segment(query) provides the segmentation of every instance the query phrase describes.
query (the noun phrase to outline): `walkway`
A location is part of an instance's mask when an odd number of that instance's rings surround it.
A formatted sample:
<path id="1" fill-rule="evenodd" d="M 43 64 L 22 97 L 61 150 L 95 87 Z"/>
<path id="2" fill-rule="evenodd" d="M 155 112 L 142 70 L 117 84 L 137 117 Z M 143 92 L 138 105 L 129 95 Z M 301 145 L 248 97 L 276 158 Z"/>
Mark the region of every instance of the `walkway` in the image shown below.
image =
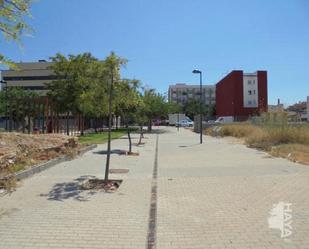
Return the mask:
<path id="1" fill-rule="evenodd" d="M 65 248 L 133 249 L 146 248 L 170 249 L 219 248 L 309 248 L 309 167 L 292 163 L 282 159 L 274 159 L 263 153 L 238 144 L 231 144 L 227 140 L 205 137 L 203 146 L 198 144 L 198 135 L 184 129 L 167 128 L 159 130 L 159 134 L 147 134 L 145 147 L 133 147 L 141 153 L 138 157 L 113 154 L 111 160 L 111 168 L 126 168 L 130 170 L 128 174 L 121 175 L 115 174 L 110 176 L 115 179 L 120 178 L 124 180 L 118 191 L 112 194 L 90 191 L 82 191 L 77 188 L 78 184 L 85 179 L 94 176 L 104 178 L 105 157 L 104 152 L 106 145 L 101 145 L 96 149 L 87 153 L 82 157 L 61 164 L 23 181 L 22 186 L 10 196 L 0 197 L 0 248 L 10 249 Z M 285 239 L 281 238 L 279 230 L 269 228 L 268 219 L 273 205 L 281 201 L 292 204 L 292 235 Z M 127 149 L 128 140 L 124 138 L 112 142 L 113 149 Z"/>

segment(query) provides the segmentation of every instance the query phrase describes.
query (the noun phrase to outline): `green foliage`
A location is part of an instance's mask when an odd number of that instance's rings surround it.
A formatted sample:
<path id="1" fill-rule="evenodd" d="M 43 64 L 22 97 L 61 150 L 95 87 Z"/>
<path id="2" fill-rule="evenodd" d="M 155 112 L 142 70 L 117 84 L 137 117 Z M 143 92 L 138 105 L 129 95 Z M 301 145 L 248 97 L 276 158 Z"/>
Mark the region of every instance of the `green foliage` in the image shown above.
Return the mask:
<path id="1" fill-rule="evenodd" d="M 103 118 L 108 116 L 109 97 L 111 94 L 112 100 L 111 110 L 115 116 L 121 116 L 126 125 L 134 123 L 143 125 L 147 120 L 149 124 L 153 118 L 167 118 L 168 110 L 172 108 L 168 105 L 163 96 L 153 91 L 145 91 L 143 95 L 139 91 L 141 85 L 139 81 L 134 79 L 121 79 L 120 68 L 126 65 L 127 60 L 118 56 L 113 52 L 103 60 L 99 60 L 93 57 L 90 53 L 86 53 L 76 56 L 70 55 L 67 57 L 63 55 L 59 54 L 51 58 L 54 63 L 52 68 L 58 78 L 46 86 L 49 88 L 48 96 L 57 104 L 58 112 L 63 113 L 81 114 L 88 117 Z"/>
<path id="2" fill-rule="evenodd" d="M 53 62 L 52 69 L 55 73 L 57 77 L 57 80 L 55 80 L 51 83 L 47 84 L 49 90 L 48 95 L 57 105 L 58 112 L 63 112 L 82 113 L 87 106 L 87 102 L 81 101 L 81 96 L 89 89 L 93 88 L 94 83 L 92 80 L 95 72 L 93 70 L 92 64 L 98 61 L 90 53 L 86 53 L 75 56 L 74 55 L 70 55 L 67 57 L 59 53 L 55 56 L 51 58 Z"/>
<path id="3" fill-rule="evenodd" d="M 20 37 L 26 32 L 31 31 L 30 27 L 26 24 L 24 17 L 30 15 L 29 9 L 30 9 L 31 0 L 0 0 L 0 31 L 4 36 L 8 40 L 12 40 L 20 43 Z M 0 53 L 0 64 L 5 64 L 11 67 L 14 67 L 14 63 L 5 58 L 5 56 Z"/>
<path id="4" fill-rule="evenodd" d="M 9 87 L 5 90 L 0 92 L 0 114 L 7 115 L 11 116 L 13 121 L 20 124 L 24 127 L 25 123 L 25 118 L 29 116 L 33 116 L 35 112 L 35 107 L 33 104 L 35 99 L 38 98 L 38 95 L 32 91 L 27 90 L 17 87 Z"/>
<path id="5" fill-rule="evenodd" d="M 168 114 L 168 105 L 166 101 L 164 96 L 152 90 L 146 90 L 144 93 L 145 113 L 148 119 L 161 118 L 166 118 Z"/>
<path id="6" fill-rule="evenodd" d="M 168 115 L 168 104 L 166 101 L 164 96 L 158 93 L 157 93 L 153 90 L 145 90 L 144 92 L 143 101 L 145 106 L 144 109 L 144 114 L 148 121 L 148 131 L 151 131 L 152 127 L 152 120 L 156 118 L 162 119 L 160 118 L 166 119 Z"/>
<path id="7" fill-rule="evenodd" d="M 131 80 L 125 79 L 127 80 L 123 80 L 115 82 L 114 87 L 113 98 L 114 96 L 114 108 L 115 112 L 119 114 L 127 124 L 134 122 L 136 119 L 137 110 L 141 104 L 141 99 L 138 90 L 138 88 L 140 84 L 138 80 Z"/>
<path id="8" fill-rule="evenodd" d="M 186 115 L 192 119 L 194 119 L 194 116 L 200 114 L 200 102 L 197 100 L 190 100 L 192 101 L 188 101 L 183 107 L 183 111 Z M 201 111 L 203 115 L 207 115 L 212 116 L 213 114 L 213 106 L 210 106 L 210 109 L 208 105 L 202 104 L 202 106 Z"/>
<path id="9" fill-rule="evenodd" d="M 89 134 L 79 137 L 79 142 L 83 144 L 99 144 L 106 143 L 106 142 L 108 138 L 108 134 L 105 132 L 101 133 L 97 133 Z M 111 136 L 112 139 L 116 139 L 121 137 L 126 134 L 126 130 L 124 129 L 118 129 L 120 130 L 112 131 Z"/>
<path id="10" fill-rule="evenodd" d="M 170 114 L 182 112 L 182 106 L 178 104 L 170 102 L 168 103 L 167 104 L 168 113 Z"/>
<path id="11" fill-rule="evenodd" d="M 122 84 L 118 83 L 120 79 L 120 67 L 126 64 L 126 60 L 112 53 L 104 60 L 100 61 L 89 53 L 85 53 L 78 55 L 70 55 L 66 58 L 63 54 L 58 54 L 52 58 L 53 63 L 52 68 L 57 76 L 58 79 L 47 85 L 49 90 L 48 95 L 57 105 L 59 112 L 70 112 L 74 114 L 83 114 L 84 116 L 97 117 L 103 117 L 107 115 L 109 90 L 111 79 L 113 77 L 114 84 L 112 94 L 114 99 L 123 99 L 124 94 L 120 97 L 120 90 Z M 120 103 L 114 100 L 113 107 L 114 112 Z M 125 103 L 121 102 L 121 106 Z"/>

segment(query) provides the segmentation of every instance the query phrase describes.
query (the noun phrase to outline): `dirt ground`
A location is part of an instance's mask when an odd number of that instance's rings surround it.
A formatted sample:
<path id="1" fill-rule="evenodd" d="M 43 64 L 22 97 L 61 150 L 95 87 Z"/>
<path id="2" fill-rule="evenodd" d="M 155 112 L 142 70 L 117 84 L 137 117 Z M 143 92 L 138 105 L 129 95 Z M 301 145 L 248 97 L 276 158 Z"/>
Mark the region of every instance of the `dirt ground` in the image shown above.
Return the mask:
<path id="1" fill-rule="evenodd" d="M 80 146 L 77 141 L 77 137 L 71 137 L 59 134 L 40 134 L 32 135 L 17 133 L 0 133 L 0 177 L 2 177 L 9 173 L 12 173 L 24 169 L 40 162 L 52 159 L 61 155 L 72 155 L 78 150 Z"/>

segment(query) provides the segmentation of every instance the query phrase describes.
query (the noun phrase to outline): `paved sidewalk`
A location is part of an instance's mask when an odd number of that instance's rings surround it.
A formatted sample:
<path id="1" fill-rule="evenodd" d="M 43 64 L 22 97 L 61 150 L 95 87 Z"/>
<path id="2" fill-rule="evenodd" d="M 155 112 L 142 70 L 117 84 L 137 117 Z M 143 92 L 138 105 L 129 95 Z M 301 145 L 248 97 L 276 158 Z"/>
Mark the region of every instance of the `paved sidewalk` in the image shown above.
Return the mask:
<path id="1" fill-rule="evenodd" d="M 174 128 L 161 128 L 158 143 L 157 160 L 155 160 L 156 150 L 156 134 L 147 134 L 145 147 L 133 147 L 141 153 L 138 157 L 113 154 L 111 160 L 111 168 L 128 168 L 130 172 L 124 175 L 112 175 L 112 178 L 120 178 L 124 180 L 118 191 L 114 194 L 86 191 L 79 191 L 75 188 L 79 182 L 88 177 L 94 176 L 104 178 L 105 155 L 98 153 L 106 149 L 106 145 L 101 145 L 96 149 L 73 161 L 65 162 L 23 181 L 22 186 L 11 195 L 0 198 L 0 248 L 32 248 L 73 248 L 130 249 L 149 248 L 149 241 L 153 241 L 157 249 L 232 248 L 282 248 L 299 248 L 309 249 L 309 167 L 293 163 L 284 159 L 272 158 L 265 153 L 250 149 L 238 144 L 233 144 L 224 139 L 205 137 L 203 145 L 198 144 L 199 139 L 198 135 L 182 128 L 179 132 Z M 279 230 L 270 229 L 268 224 L 269 212 L 280 200 L 292 204 L 292 234 L 287 240 L 281 239 Z M 112 142 L 112 149 L 127 149 L 127 139 L 120 139 Z"/>
<path id="2" fill-rule="evenodd" d="M 76 190 L 76 186 L 82 179 L 92 176 L 103 178 L 105 166 L 105 155 L 99 154 L 100 151 L 106 150 L 106 144 L 100 145 L 95 150 L 88 152 L 83 156 L 72 161 L 62 163 L 23 181 L 22 186 L 11 195 L 0 198 L 0 249 L 17 248 L 27 248 L 31 249 L 44 248 L 97 248 L 132 249 L 145 248 L 148 224 L 150 193 L 155 147 L 155 135 L 146 135 L 144 147 L 133 147 L 133 151 L 140 151 L 140 156 L 128 156 L 113 154 L 111 158 L 111 168 L 129 168 L 129 174 L 111 174 L 112 179 L 125 179 L 116 193 L 110 194 L 101 192 L 81 191 Z M 128 139 L 119 139 L 112 141 L 112 149 L 128 149 Z M 133 135 L 135 143 L 139 135 Z"/>
<path id="3" fill-rule="evenodd" d="M 159 172 L 158 191 L 158 207 L 157 248 L 166 249 L 222 248 L 252 248 L 256 249 L 309 248 L 309 166 L 299 165 L 280 158 L 271 158 L 265 153 L 250 149 L 242 145 L 229 143 L 226 139 L 205 137 L 204 144 L 200 146 L 198 135 L 182 128 L 179 133 L 174 129 L 169 129 L 170 133 L 160 135 L 160 143 L 158 157 Z M 292 235 L 287 240 L 281 239 L 279 230 L 270 229 L 268 225 L 269 211 L 280 201 L 292 203 Z"/>

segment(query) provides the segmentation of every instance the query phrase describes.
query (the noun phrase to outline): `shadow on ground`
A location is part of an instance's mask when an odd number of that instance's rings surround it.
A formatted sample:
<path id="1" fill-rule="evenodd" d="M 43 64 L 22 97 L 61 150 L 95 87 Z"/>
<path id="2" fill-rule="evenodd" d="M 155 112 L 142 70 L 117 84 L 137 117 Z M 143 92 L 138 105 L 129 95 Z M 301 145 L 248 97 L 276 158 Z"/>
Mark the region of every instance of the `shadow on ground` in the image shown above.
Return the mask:
<path id="1" fill-rule="evenodd" d="M 127 135 L 126 137 L 120 137 L 119 139 L 129 140 L 128 139 Z M 132 140 L 137 139 L 139 139 L 139 137 L 131 137 Z"/>
<path id="2" fill-rule="evenodd" d="M 183 148 L 192 147 L 200 145 L 200 143 L 195 144 L 183 145 L 178 146 L 179 148 Z"/>
<path id="3" fill-rule="evenodd" d="M 47 194 L 40 194 L 40 196 L 45 197 L 47 197 L 47 200 L 56 201 L 62 201 L 66 200 L 71 199 L 79 201 L 88 201 L 90 197 L 99 192 L 95 191 L 83 190 L 81 187 L 81 185 L 85 180 L 90 179 L 94 179 L 97 177 L 90 175 L 86 175 L 75 179 L 73 181 L 69 182 L 58 183 L 54 185 L 51 191 Z"/>
<path id="4" fill-rule="evenodd" d="M 124 155 L 126 154 L 126 151 L 125 150 L 115 149 L 113 150 L 111 150 L 111 154 Z M 107 150 L 100 150 L 102 151 L 98 151 L 92 152 L 95 154 L 103 155 L 107 155 Z"/>
<path id="5" fill-rule="evenodd" d="M 168 133 L 172 133 L 172 131 L 164 129 L 158 129 L 154 128 L 150 131 L 145 131 L 144 134 L 159 134 Z"/>

